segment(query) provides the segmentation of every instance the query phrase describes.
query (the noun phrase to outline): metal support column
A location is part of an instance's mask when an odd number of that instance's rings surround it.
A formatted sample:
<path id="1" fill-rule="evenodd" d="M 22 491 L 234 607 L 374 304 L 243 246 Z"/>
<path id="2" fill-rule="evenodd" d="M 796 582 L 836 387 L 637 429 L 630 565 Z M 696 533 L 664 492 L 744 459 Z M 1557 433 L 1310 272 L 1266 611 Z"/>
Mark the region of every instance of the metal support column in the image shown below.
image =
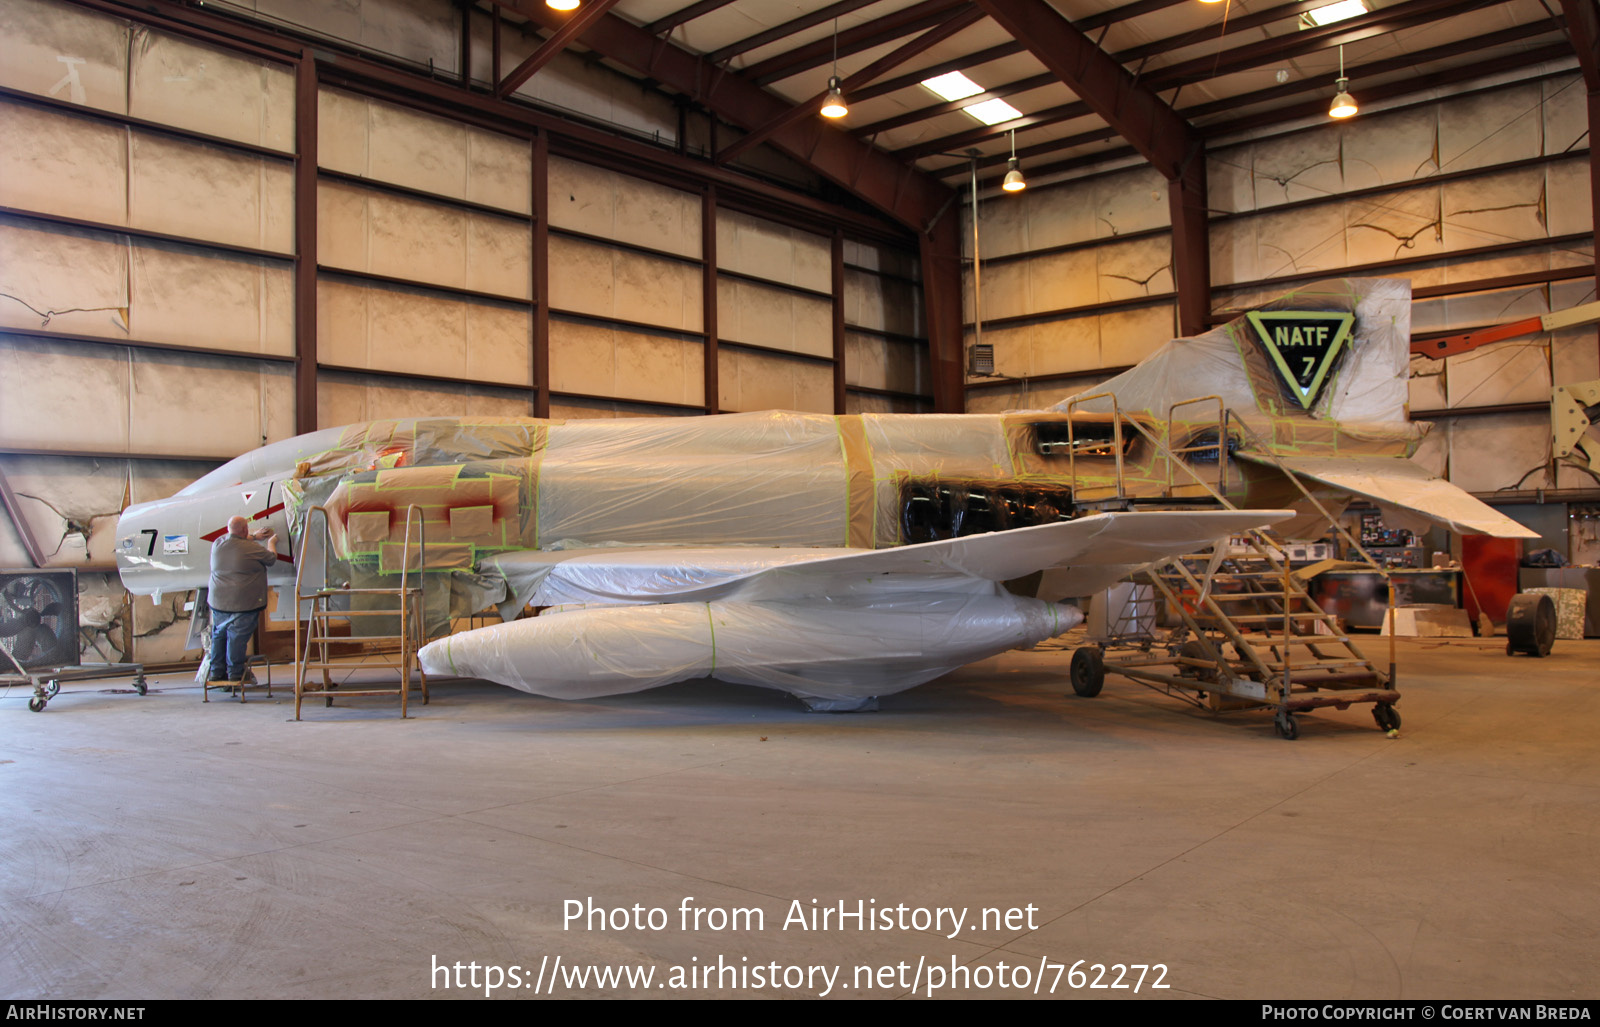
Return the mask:
<path id="1" fill-rule="evenodd" d="M 294 191 L 295 254 L 295 421 L 297 433 L 302 434 L 318 429 L 317 388 L 317 230 L 318 76 L 314 52 L 307 48 L 302 51 L 296 71 L 296 157 Z"/>

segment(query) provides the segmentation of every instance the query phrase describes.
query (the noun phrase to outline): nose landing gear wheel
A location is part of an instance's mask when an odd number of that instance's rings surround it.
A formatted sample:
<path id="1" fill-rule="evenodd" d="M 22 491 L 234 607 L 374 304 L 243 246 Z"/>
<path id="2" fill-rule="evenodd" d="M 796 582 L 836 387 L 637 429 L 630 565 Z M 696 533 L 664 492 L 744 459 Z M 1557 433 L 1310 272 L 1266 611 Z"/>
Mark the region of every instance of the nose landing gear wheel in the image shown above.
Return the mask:
<path id="1" fill-rule="evenodd" d="M 1078 696 L 1088 698 L 1097 696 L 1102 690 L 1105 674 L 1102 652 L 1096 647 L 1083 647 L 1075 651 L 1070 662 L 1069 675 L 1073 690 Z"/>

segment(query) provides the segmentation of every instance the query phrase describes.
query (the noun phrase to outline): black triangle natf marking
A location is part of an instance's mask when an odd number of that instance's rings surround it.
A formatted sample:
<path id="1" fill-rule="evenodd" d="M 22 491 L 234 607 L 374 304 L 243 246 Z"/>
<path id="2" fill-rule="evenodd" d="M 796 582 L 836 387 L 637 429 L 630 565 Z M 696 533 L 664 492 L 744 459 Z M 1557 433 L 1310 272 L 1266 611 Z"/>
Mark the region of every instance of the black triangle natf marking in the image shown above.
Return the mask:
<path id="1" fill-rule="evenodd" d="M 1316 401 L 1347 341 L 1354 318 L 1354 313 L 1330 311 L 1251 311 L 1247 318 L 1284 382 L 1303 408 L 1309 410 Z"/>

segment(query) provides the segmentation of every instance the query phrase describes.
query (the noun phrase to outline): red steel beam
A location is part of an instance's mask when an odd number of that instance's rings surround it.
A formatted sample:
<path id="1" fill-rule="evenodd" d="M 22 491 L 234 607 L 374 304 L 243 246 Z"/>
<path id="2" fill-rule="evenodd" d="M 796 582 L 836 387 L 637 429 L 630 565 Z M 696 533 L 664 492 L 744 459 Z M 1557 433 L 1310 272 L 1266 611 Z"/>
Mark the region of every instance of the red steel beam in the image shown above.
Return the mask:
<path id="1" fill-rule="evenodd" d="M 1584 75 L 1586 85 L 1591 92 L 1600 90 L 1600 11 L 1595 0 L 1560 0 L 1565 19 L 1566 29 Z"/>
<path id="2" fill-rule="evenodd" d="M 619 0 L 589 0 L 575 12 L 538 47 L 502 80 L 497 83 L 494 94 L 500 98 L 508 97 L 565 49 L 584 29 L 605 14 Z"/>
<path id="3" fill-rule="evenodd" d="M 1327 0 L 1298 0 L 1292 3 L 1253 14 L 1231 17 L 1219 27 L 1209 27 L 1158 40 L 1114 54 L 1112 59 L 1125 65 L 1151 55 L 1172 52 L 1184 47 L 1276 21 L 1294 17 L 1325 4 Z M 1002 97 L 1034 89 L 1059 80 L 1053 75 L 1046 74 L 1014 81 L 962 100 L 933 105 L 853 130 L 860 137 L 943 115 L 991 98 Z M 1081 30 L 1086 30 L 1089 19 L 1082 19 L 1072 24 Z"/>
<path id="4" fill-rule="evenodd" d="M 847 99 L 852 90 L 873 81 L 885 73 L 979 21 L 984 15 L 974 6 L 926 32 L 845 79 L 841 87 Z M 815 114 L 827 93 L 821 92 L 746 135 L 717 154 L 716 162 L 726 163 L 764 141 L 777 131 Z"/>
<path id="5" fill-rule="evenodd" d="M 1015 38 L 1021 40 L 1041 62 L 1170 180 L 1180 178 L 1185 164 L 1197 158 L 1200 144 L 1190 125 L 1157 96 L 1137 82 L 1134 76 L 1041 0 L 978 0 L 978 5 Z"/>
<path id="6" fill-rule="evenodd" d="M 829 62 L 836 50 L 839 56 L 848 56 L 930 27 L 955 10 L 969 6 L 964 0 L 923 0 L 921 2 L 842 32 L 836 38 L 829 36 L 755 63 L 741 69 L 740 74 L 758 85 L 764 86 Z"/>
<path id="7" fill-rule="evenodd" d="M 609 12 L 578 35 L 581 42 L 598 53 L 641 73 L 703 105 L 722 118 L 749 131 L 784 114 L 792 105 L 738 74 L 715 67 L 704 58 L 656 38 Z M 840 131 L 816 123 L 820 118 L 776 130 L 770 138 L 771 144 L 911 228 L 921 232 L 944 210 L 953 192 L 926 175 Z M 554 15 L 537 0 L 513 0 L 505 5 L 541 25 L 553 25 Z"/>
<path id="8" fill-rule="evenodd" d="M 1394 29 L 1435 22 L 1444 13 L 1459 13 L 1491 4 L 1498 0 L 1410 0 L 1378 12 L 1318 29 L 1281 35 L 1216 54 L 1155 69 L 1138 79 L 1149 93 L 1176 88 L 1280 60 L 1388 33 Z M 999 138 L 1010 131 L 1056 123 L 1091 112 L 1089 105 L 1068 104 L 997 126 L 969 130 L 894 151 L 898 158 L 910 160 Z M 1143 47 L 1108 56 L 1113 67 L 1121 68 L 1121 64 L 1149 48 Z"/>
<path id="9" fill-rule="evenodd" d="M 294 170 L 295 280 L 294 317 L 295 351 L 295 420 L 297 435 L 319 429 L 317 384 L 318 350 L 317 300 L 318 230 L 318 75 L 315 56 L 309 46 L 302 53 L 296 72 L 296 162 Z"/>
<path id="10" fill-rule="evenodd" d="M 700 0 L 700 1 L 678 11 L 664 16 L 644 26 L 642 30 L 651 35 L 659 35 L 697 18 L 731 4 L 735 0 Z"/>
<path id="11" fill-rule="evenodd" d="M 1543 22 L 1531 22 L 1524 25 L 1447 44 L 1414 53 L 1346 68 L 1353 81 L 1421 66 L 1434 61 L 1493 46 L 1553 32 L 1553 26 Z M 1179 115 L 1190 121 L 1236 109 L 1310 92 L 1321 94 L 1328 88 L 1325 79 L 1305 78 L 1290 83 L 1193 106 L 1178 108 Z M 1023 160 L 1048 154 L 1093 140 L 1082 136 L 1018 147 L 1016 155 Z M 1496 70 L 1504 70 L 1558 57 L 1560 47 L 1550 46 L 1496 61 Z M 1247 116 L 1251 125 L 1291 120 L 1317 111 L 1309 109 L 1321 103 L 1320 99 L 1314 103 L 1298 106 L 1290 111 L 1282 108 Z M 970 166 L 963 161 L 932 173 L 943 179 L 970 174 Z M 1223 126 L 1207 126 L 1198 130 L 1208 136 L 1247 126 L 1244 119 L 1236 119 Z M 979 168 L 997 167 L 1006 164 L 1006 154 L 978 158 Z M 1424 88 L 1416 79 L 1406 83 L 1392 83 L 1383 87 L 1383 96 L 1396 95 L 1393 91 L 1400 84 L 1412 89 Z M 1362 89 L 1363 97 L 1378 98 L 1371 90 Z M 1481 72 L 1481 68 L 1470 69 L 1474 77 Z"/>
<path id="12" fill-rule="evenodd" d="M 1595 0 L 1561 0 L 1568 35 L 1582 70 L 1587 91 L 1587 116 L 1591 148 L 1600 140 L 1600 13 Z M 1591 161 L 1591 212 L 1600 212 L 1600 171 Z M 1596 293 L 1600 296 L 1600 275 L 1596 276 Z"/>
<path id="13" fill-rule="evenodd" d="M 795 33 L 879 2 L 879 0 L 841 0 L 827 7 L 798 17 L 760 33 L 710 52 L 705 56 L 714 63 L 722 64 L 732 57 L 760 47 Z"/>
<path id="14" fill-rule="evenodd" d="M 931 231 L 919 234 L 919 242 L 924 312 L 928 332 L 929 368 L 934 400 L 934 412 L 957 413 L 966 411 L 963 369 L 962 263 L 959 218 L 943 217 L 938 220 Z"/>

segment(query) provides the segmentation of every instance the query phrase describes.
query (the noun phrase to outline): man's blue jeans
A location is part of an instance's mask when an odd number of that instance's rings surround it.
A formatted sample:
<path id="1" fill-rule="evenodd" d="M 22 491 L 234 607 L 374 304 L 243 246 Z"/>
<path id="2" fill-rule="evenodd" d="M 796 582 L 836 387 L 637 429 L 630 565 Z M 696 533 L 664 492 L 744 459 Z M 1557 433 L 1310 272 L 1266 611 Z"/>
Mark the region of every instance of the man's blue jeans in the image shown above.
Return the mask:
<path id="1" fill-rule="evenodd" d="M 212 609 L 212 636 L 210 680 L 240 681 L 246 669 L 248 644 L 255 631 L 261 610 L 224 611 Z"/>

